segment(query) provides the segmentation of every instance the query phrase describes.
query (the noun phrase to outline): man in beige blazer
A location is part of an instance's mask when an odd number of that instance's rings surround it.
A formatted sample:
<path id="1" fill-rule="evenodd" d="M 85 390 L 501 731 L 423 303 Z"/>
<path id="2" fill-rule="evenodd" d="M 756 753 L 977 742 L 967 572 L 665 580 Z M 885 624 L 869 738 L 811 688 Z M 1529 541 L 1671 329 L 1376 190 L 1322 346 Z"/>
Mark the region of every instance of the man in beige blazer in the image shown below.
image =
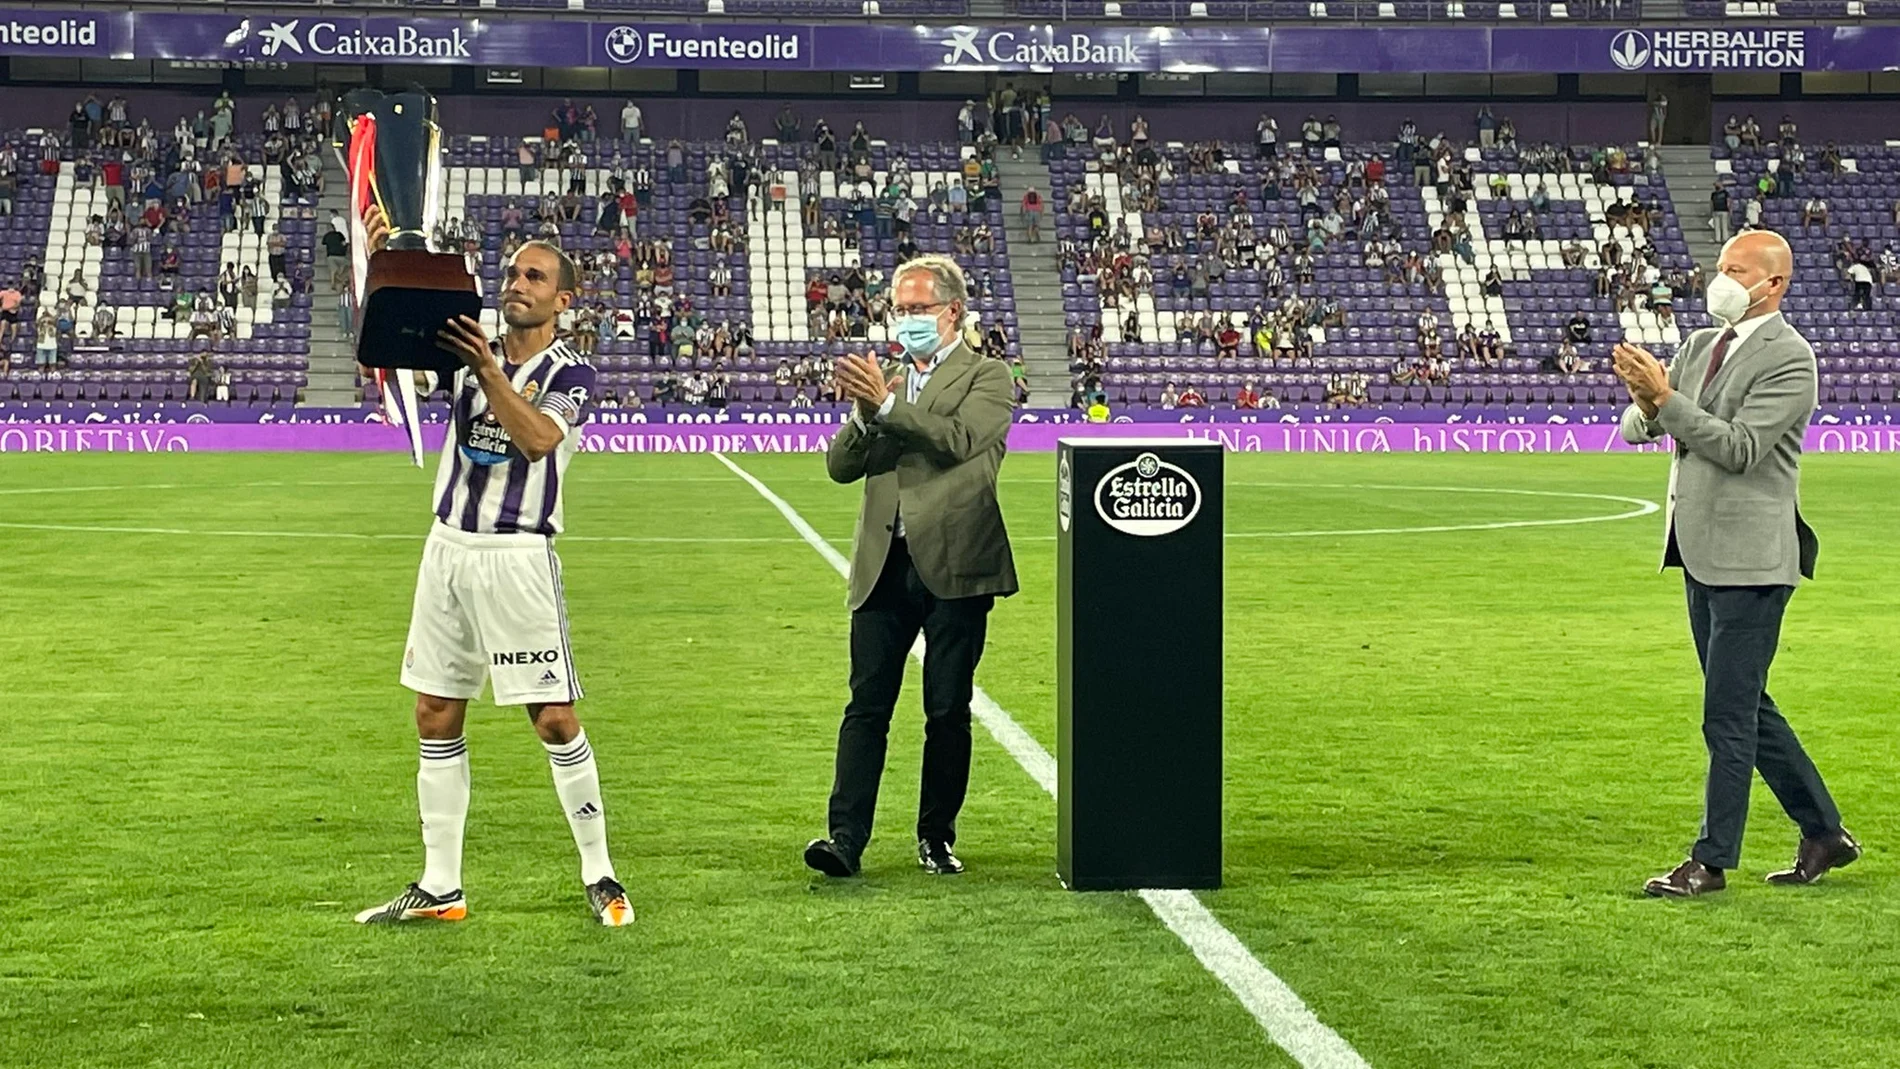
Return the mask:
<path id="1" fill-rule="evenodd" d="M 826 837 L 809 843 L 804 859 L 811 868 L 837 878 L 855 875 L 871 833 L 892 711 L 902 682 L 906 657 L 920 630 L 928 643 L 922 677 L 926 732 L 916 834 L 919 863 L 928 873 L 949 875 L 963 871 L 952 849 L 970 772 L 972 680 L 985 642 L 987 616 L 996 596 L 1012 595 L 1019 587 L 996 489 L 1013 407 L 1009 370 L 999 361 L 984 359 L 962 343 L 960 330 L 968 300 L 967 283 L 958 265 L 948 257 L 924 256 L 899 266 L 893 280 L 893 314 L 903 362 L 887 369 L 870 357 L 844 356 L 835 367 L 840 395 L 854 402 L 853 414 L 831 443 L 826 460 L 829 476 L 838 483 L 865 482 L 850 578 L 850 697 L 840 726 Z"/>

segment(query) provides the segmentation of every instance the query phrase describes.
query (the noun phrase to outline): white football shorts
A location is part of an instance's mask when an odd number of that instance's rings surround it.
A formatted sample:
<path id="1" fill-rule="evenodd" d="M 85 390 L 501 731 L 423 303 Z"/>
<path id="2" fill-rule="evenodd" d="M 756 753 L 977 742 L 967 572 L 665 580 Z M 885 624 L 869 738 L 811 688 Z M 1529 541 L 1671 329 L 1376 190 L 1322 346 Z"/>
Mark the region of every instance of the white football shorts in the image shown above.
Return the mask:
<path id="1" fill-rule="evenodd" d="M 492 678 L 496 705 L 561 704 L 580 700 L 583 690 L 572 663 L 559 559 L 549 538 L 535 534 L 472 534 L 437 522 L 426 541 L 418 575 L 401 681 L 410 690 L 440 697 L 472 700 L 480 696 L 485 678 Z"/>

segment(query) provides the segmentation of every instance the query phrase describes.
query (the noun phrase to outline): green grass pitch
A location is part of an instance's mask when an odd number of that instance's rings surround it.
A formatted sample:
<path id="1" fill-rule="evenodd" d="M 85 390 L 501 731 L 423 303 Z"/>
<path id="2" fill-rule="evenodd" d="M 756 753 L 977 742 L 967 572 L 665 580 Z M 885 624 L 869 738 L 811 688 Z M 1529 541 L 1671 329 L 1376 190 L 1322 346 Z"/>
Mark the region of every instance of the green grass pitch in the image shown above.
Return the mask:
<path id="1" fill-rule="evenodd" d="M 600 756 L 615 855 L 642 917 L 624 932 L 592 927 L 543 752 L 519 712 L 481 704 L 470 716 L 474 793 L 465 870 L 472 919 L 458 928 L 362 930 L 348 918 L 418 874 L 411 702 L 396 680 L 427 505 L 427 477 L 394 456 L 91 456 L 0 459 L 0 710 L 0 1067 L 835 1067 L 1204 1069 L 1293 1063 L 1135 897 L 1067 894 L 1053 880 L 1053 804 L 981 730 L 960 850 L 972 871 L 953 882 L 918 875 L 908 845 L 921 727 L 914 668 L 895 730 L 882 819 L 864 880 L 827 886 L 801 869 L 799 847 L 820 831 L 846 666 L 842 582 L 759 495 L 708 456 L 582 456 L 574 464 L 563 553 L 587 729 Z M 1810 457 L 1803 505 L 1822 536 L 1821 578 L 1793 601 L 1773 684 L 1869 854 L 1813 889 L 1772 889 L 1759 877 L 1791 856 L 1795 834 L 1760 787 L 1743 869 L 1721 897 L 1689 903 L 1640 899 L 1641 880 L 1678 862 L 1696 829 L 1702 770 L 1697 683 L 1676 574 L 1656 575 L 1661 519 L 1372 535 L 1273 533 L 1483 525 L 1616 514 L 1633 506 L 1599 497 L 1453 492 L 1445 487 L 1660 499 L 1667 463 L 1657 456 L 1517 457 L 1231 456 L 1229 533 L 1228 584 L 1227 889 L 1203 896 L 1211 911 L 1376 1068 L 1889 1067 L 1900 1063 L 1900 881 L 1887 863 L 1900 836 L 1900 780 L 1894 776 L 1900 504 L 1889 459 Z M 1053 457 L 1014 455 L 1002 478 L 1026 592 L 996 609 L 979 684 L 1053 749 Z M 735 458 L 846 549 L 858 490 L 830 485 L 816 456 Z"/>

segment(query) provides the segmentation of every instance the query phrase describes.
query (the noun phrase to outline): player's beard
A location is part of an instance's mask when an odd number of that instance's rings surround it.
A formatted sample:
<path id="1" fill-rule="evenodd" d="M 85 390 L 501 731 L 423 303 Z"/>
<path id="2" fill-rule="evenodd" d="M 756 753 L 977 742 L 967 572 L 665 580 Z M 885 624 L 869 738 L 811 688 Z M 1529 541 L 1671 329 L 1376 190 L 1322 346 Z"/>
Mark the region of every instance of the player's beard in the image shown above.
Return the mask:
<path id="1" fill-rule="evenodd" d="M 531 305 L 504 303 L 502 309 L 502 319 L 510 330 L 535 330 L 544 327 L 554 318 L 554 314 Z"/>

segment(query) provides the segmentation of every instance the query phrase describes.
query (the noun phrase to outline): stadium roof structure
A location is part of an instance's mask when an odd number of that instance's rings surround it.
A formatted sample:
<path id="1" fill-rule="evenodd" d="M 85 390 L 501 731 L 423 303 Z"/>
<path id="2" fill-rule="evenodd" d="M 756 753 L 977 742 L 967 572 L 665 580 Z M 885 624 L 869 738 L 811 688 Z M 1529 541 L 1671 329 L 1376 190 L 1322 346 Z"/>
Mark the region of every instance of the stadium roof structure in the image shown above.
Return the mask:
<path id="1" fill-rule="evenodd" d="M 1206 23 L 1184 26 L 1010 22 L 935 26 L 894 21 L 784 23 L 735 21 L 657 22 L 638 19 L 459 18 L 339 15 L 332 9 L 282 14 L 220 8 L 201 12 L 32 8 L 0 10 L 0 55 L 298 63 L 330 62 L 678 69 L 728 68 L 831 71 L 1242 72 L 1779 72 L 1888 70 L 1900 54 L 1900 25 L 1732 25 L 1701 27 L 1591 25 L 1253 25 Z"/>

